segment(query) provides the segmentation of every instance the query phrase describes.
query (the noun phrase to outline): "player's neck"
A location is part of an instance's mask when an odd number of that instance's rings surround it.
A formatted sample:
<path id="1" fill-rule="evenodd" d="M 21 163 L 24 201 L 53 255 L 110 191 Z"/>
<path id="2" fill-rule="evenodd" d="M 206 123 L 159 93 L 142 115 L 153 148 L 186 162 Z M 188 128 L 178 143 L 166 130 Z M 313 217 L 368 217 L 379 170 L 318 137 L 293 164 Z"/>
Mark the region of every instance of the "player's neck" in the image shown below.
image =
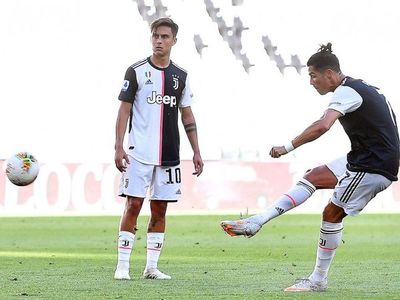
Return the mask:
<path id="1" fill-rule="evenodd" d="M 343 83 L 343 81 L 346 77 L 345 75 L 340 72 L 338 73 L 336 73 L 336 75 L 332 77 L 331 82 L 331 87 L 330 91 L 332 92 L 339 86 Z"/>
<path id="2" fill-rule="evenodd" d="M 170 62 L 170 60 L 169 56 L 158 56 L 153 54 L 150 58 L 151 62 L 157 67 L 161 68 L 165 68 L 169 66 Z"/>
<path id="3" fill-rule="evenodd" d="M 341 84 L 346 77 L 343 73 L 340 72 L 338 75 L 339 76 L 338 80 L 340 83 Z"/>

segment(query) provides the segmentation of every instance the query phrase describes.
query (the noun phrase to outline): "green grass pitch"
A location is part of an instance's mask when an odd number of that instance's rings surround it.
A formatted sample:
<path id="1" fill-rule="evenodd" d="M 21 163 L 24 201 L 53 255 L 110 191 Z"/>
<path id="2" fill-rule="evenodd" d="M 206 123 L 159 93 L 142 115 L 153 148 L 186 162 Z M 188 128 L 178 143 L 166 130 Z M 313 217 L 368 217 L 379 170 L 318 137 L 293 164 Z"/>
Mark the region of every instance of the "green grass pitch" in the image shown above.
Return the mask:
<path id="1" fill-rule="evenodd" d="M 140 217 L 136 242 L 131 261 L 131 281 L 117 281 L 112 278 L 116 262 L 116 240 L 119 217 L 60 217 L 38 218 L 0 218 L 0 299 L 400 299 L 400 215 L 364 214 L 354 218 L 348 217 L 345 221 L 343 244 L 339 247 L 331 269 L 328 291 L 322 293 L 288 294 L 281 291 L 297 278 L 308 275 L 314 266 L 316 246 L 319 233 L 320 215 L 290 215 L 283 216 L 270 222 L 254 238 L 229 237 L 219 228 L 219 220 L 237 218 L 233 216 L 168 216 L 166 240 L 158 267 L 173 277 L 170 281 L 143 280 L 141 276 L 145 263 L 146 225 L 147 217 Z"/>

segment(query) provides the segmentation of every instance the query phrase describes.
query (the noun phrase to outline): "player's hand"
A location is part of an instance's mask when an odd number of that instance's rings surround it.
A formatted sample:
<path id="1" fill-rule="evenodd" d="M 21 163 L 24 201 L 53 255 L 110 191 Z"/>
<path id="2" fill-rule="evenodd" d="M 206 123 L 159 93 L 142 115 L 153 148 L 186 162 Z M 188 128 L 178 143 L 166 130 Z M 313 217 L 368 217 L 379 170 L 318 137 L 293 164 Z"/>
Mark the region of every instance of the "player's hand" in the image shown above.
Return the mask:
<path id="1" fill-rule="evenodd" d="M 195 172 L 192 173 L 192 174 L 197 176 L 198 177 L 203 172 L 203 168 L 204 164 L 202 159 L 199 153 L 195 153 L 193 157 L 193 161 Z"/>
<path id="2" fill-rule="evenodd" d="M 130 164 L 128 156 L 122 147 L 115 150 L 115 157 L 114 157 L 116 168 L 121 172 L 125 172 L 126 170 L 127 164 Z"/>
<path id="3" fill-rule="evenodd" d="M 276 146 L 272 147 L 269 153 L 270 156 L 274 158 L 278 158 L 283 155 L 287 154 L 287 152 L 284 146 Z"/>

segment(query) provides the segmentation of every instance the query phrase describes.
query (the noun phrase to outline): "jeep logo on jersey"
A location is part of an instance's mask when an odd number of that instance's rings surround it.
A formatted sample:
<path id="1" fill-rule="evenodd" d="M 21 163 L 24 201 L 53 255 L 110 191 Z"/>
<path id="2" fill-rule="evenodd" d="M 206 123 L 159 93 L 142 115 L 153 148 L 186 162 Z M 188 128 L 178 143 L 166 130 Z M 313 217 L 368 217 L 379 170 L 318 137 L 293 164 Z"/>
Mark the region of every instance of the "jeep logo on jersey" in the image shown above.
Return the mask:
<path id="1" fill-rule="evenodd" d="M 171 107 L 177 106 L 176 105 L 177 103 L 176 96 L 172 96 L 166 95 L 162 96 L 161 94 L 157 94 L 156 91 L 152 91 L 152 93 L 151 97 L 147 97 L 147 102 L 150 104 L 155 104 L 153 103 L 160 104 L 165 104 L 170 106 Z"/>

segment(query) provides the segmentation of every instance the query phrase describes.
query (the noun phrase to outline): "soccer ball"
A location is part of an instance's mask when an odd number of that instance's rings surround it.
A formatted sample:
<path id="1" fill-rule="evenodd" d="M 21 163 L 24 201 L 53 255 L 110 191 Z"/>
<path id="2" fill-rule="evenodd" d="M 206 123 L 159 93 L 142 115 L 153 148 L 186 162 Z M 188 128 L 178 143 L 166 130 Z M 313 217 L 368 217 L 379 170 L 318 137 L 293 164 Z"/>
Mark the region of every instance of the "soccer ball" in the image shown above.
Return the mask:
<path id="1" fill-rule="evenodd" d="M 5 171 L 8 178 L 12 183 L 18 186 L 25 186 L 30 184 L 34 182 L 38 175 L 39 171 L 39 164 L 37 160 L 33 155 L 28 152 L 19 152 L 8 159 L 6 165 L 6 169 Z"/>

